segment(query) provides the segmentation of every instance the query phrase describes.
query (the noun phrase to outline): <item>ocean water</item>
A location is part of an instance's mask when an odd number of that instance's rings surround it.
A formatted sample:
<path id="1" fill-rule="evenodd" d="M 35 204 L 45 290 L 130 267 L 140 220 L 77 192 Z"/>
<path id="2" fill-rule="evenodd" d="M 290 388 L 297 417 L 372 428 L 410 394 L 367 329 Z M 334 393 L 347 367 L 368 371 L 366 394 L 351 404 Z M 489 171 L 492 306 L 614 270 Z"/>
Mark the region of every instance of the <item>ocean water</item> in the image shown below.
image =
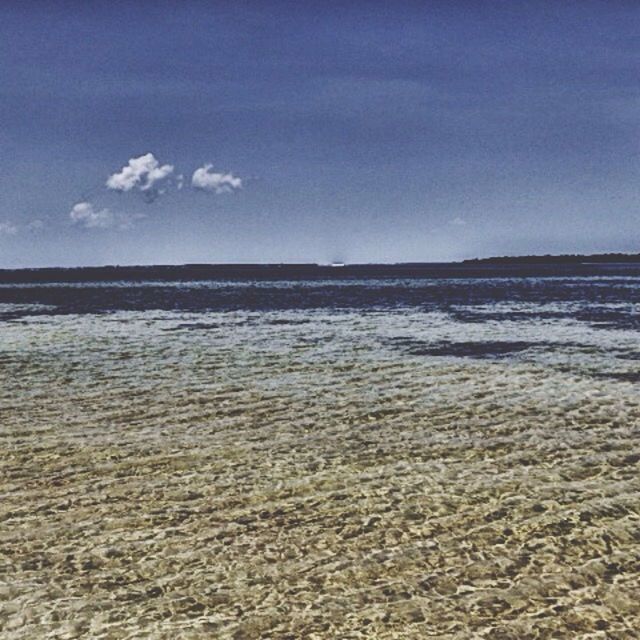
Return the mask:
<path id="1" fill-rule="evenodd" d="M 632 638 L 640 626 L 640 466 L 640 268 L 602 268 L 586 276 L 566 272 L 519 278 L 503 270 L 434 278 L 98 283 L 0 286 L 0 630 L 4 638 L 117 637 L 192 638 Z"/>

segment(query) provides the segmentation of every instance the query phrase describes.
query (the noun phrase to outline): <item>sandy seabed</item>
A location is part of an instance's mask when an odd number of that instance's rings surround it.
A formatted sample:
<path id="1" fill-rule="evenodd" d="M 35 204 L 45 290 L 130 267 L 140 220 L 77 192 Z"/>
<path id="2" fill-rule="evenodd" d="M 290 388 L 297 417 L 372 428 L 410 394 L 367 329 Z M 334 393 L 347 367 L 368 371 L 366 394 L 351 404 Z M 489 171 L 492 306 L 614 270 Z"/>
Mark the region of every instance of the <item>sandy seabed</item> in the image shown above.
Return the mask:
<path id="1" fill-rule="evenodd" d="M 569 324 L 512 327 L 515 338 L 527 333 L 555 340 L 553 350 L 530 350 L 514 357 L 474 358 L 421 355 L 402 346 L 429 339 L 510 338 L 508 326 L 455 327 L 443 317 L 389 311 L 375 314 L 303 312 L 185 314 L 137 312 L 89 316 L 39 316 L 5 323 L 0 330 L 0 636 L 5 640 L 51 638 L 265 638 L 620 639 L 640 638 L 640 383 L 607 374 L 607 346 L 636 340 L 624 332 L 588 330 Z"/>

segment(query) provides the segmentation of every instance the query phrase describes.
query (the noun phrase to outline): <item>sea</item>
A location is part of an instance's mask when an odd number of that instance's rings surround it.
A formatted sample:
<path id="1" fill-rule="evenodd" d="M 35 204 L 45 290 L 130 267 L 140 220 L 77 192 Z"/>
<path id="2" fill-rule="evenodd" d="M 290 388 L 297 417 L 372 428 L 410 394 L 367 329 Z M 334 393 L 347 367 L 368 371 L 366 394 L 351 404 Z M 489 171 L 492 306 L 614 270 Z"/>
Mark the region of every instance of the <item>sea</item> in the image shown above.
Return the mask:
<path id="1" fill-rule="evenodd" d="M 640 627 L 638 548 L 640 544 L 640 264 L 542 266 L 431 266 L 400 270 L 334 268 L 217 273 L 217 277 L 121 280 L 25 281 L 0 284 L 0 576 L 0 630 L 5 638 L 65 637 L 242 638 L 633 638 Z"/>
<path id="2" fill-rule="evenodd" d="M 587 375 L 606 376 L 628 381 L 640 381 L 638 331 L 640 327 L 640 264 L 612 265 L 481 266 L 433 265 L 409 270 L 410 277 L 387 275 L 381 265 L 366 266 L 350 277 L 342 277 L 342 268 L 322 269 L 322 275 L 310 278 L 291 269 L 282 277 L 275 268 L 253 269 L 250 278 L 221 273 L 215 280 L 138 280 L 0 283 L 0 321 L 8 327 L 63 323 L 67 318 L 125 322 L 151 318 L 155 330 L 208 333 L 213 341 L 229 334 L 219 330 L 230 322 L 232 326 L 281 326 L 280 339 L 286 339 L 287 328 L 305 325 L 306 339 L 312 339 L 314 329 L 367 327 L 368 346 L 426 358 L 509 359 L 542 363 Z M 364 333 L 349 335 L 360 339 Z"/>

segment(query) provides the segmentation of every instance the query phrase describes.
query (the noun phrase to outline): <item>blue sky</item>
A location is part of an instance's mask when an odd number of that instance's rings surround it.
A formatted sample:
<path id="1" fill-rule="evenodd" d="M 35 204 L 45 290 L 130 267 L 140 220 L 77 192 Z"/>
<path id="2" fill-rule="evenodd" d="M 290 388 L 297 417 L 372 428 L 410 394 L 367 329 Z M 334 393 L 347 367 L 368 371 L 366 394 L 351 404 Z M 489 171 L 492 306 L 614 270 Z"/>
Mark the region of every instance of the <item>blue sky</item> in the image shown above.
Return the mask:
<path id="1" fill-rule="evenodd" d="M 638 83 L 640 8 L 637 2 L 521 2 L 191 2 L 4 2 L 0 7 L 0 266 L 221 262 L 438 261 L 486 255 L 553 252 L 640 251 L 640 95 Z M 155 182 L 143 172 L 127 182 L 121 171 L 131 160 L 148 154 L 170 173 Z M 194 186 L 193 175 L 199 168 L 210 176 Z"/>

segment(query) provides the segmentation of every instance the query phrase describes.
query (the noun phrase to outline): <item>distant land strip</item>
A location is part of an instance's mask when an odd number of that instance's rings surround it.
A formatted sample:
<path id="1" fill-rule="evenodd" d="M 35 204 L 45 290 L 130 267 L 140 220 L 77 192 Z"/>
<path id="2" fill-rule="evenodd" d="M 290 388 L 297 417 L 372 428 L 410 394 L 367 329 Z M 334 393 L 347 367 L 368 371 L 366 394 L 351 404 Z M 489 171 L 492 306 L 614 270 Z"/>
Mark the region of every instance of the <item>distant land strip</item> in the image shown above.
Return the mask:
<path id="1" fill-rule="evenodd" d="M 607 253 L 609 254 L 581 255 L 510 256 L 469 259 L 460 262 L 440 263 L 350 264 L 323 265 L 314 263 L 284 264 L 206 264 L 121 266 L 117 265 L 93 267 L 0 269 L 0 284 L 24 284 L 127 281 L 131 282 L 158 281 L 249 280 L 279 280 L 399 278 L 527 277 L 561 275 L 599 275 L 604 269 L 608 273 L 635 273 L 640 271 L 640 254 Z"/>
<path id="2" fill-rule="evenodd" d="M 528 265 L 549 264 L 553 265 L 566 264 L 578 264 L 582 265 L 587 264 L 623 264 L 640 263 L 640 254 L 612 253 L 585 255 L 578 254 L 544 255 L 510 256 L 479 258 L 465 260 L 460 264 L 476 265 L 480 264 L 491 265 Z"/>

